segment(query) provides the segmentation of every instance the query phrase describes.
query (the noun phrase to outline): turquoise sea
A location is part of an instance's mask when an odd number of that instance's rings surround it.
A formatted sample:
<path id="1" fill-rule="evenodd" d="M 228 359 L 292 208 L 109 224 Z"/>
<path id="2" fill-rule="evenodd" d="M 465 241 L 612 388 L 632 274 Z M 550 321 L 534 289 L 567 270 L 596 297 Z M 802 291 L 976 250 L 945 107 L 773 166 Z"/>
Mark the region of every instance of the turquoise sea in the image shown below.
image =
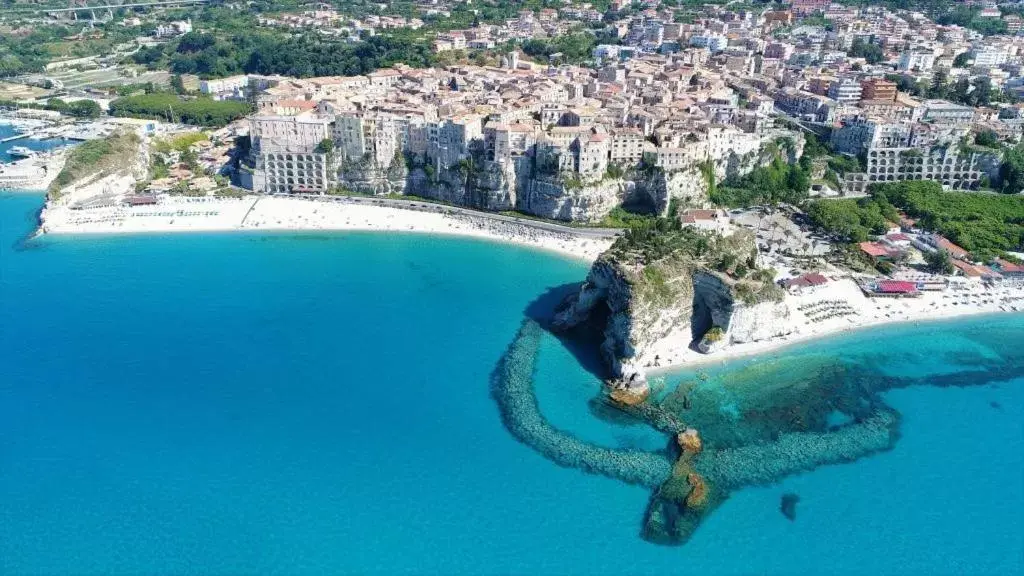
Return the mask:
<path id="1" fill-rule="evenodd" d="M 901 437 L 893 450 L 848 464 L 830 466 L 732 494 L 684 547 L 656 546 L 638 536 L 650 491 L 553 464 L 513 438 L 503 426 L 487 382 L 532 302 L 545 289 L 583 280 L 587 266 L 542 252 L 466 239 L 380 234 L 223 234 L 25 239 L 43 199 L 35 194 L 0 194 L 0 574 L 268 573 L 617 574 L 1018 574 L 1024 571 L 1024 315 L 1004 315 L 861 332 L 707 369 L 711 382 L 751 369 L 773 370 L 792 361 L 854 358 L 893 378 L 913 378 L 921 384 L 886 392 L 885 400 L 902 414 Z M 600 384 L 558 340 L 543 337 L 535 388 L 541 409 L 552 424 L 593 444 L 658 450 L 666 440 L 649 428 L 598 419 L 588 404 Z M 800 495 L 794 522 L 778 511 L 784 493 Z M 667 374 L 668 384 L 693 375 Z"/>

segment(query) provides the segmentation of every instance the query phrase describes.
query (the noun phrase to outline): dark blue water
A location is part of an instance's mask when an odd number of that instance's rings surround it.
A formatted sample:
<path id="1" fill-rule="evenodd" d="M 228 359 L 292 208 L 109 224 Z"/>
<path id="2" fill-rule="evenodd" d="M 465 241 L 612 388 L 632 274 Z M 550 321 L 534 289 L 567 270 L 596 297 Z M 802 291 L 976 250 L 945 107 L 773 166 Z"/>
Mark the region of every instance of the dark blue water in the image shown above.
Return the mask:
<path id="1" fill-rule="evenodd" d="M 525 249 L 461 239 L 379 234 L 189 235 L 21 239 L 32 227 L 39 196 L 0 195 L 0 573 L 448 573 L 771 573 L 1011 574 L 1024 569 L 1024 382 L 1017 380 L 960 388 L 918 386 L 886 394 L 904 416 L 903 438 L 891 453 L 786 479 L 781 485 L 739 491 L 711 517 L 685 548 L 659 547 L 638 538 L 648 490 L 558 467 L 513 440 L 502 425 L 488 388 L 489 375 L 520 324 L 525 307 L 545 289 L 584 278 L 587 266 Z M 586 404 L 600 384 L 550 337 L 543 344 L 537 393 L 543 410 L 554 424 L 603 446 L 657 448 L 664 440 L 644 426 L 617 426 L 594 418 Z M 809 348 L 816 354 L 891 352 L 898 343 L 933 358 L 958 349 L 984 354 L 983 318 L 934 328 L 908 327 Z M 787 491 L 801 494 L 796 522 L 779 514 L 779 496 Z M 926 370 L 920 359 L 889 355 L 892 370 Z M 1000 321 L 1024 332 L 1024 317 L 1001 317 Z M 930 364 L 928 370 L 959 370 L 959 366 Z"/>

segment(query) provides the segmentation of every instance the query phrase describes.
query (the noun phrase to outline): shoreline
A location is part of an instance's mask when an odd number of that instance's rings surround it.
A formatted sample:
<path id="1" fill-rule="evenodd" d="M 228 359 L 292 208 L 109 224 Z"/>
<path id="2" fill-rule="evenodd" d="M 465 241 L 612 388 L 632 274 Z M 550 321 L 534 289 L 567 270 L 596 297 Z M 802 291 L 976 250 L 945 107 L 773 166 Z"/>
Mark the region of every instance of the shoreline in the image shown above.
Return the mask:
<path id="1" fill-rule="evenodd" d="M 733 345 L 723 351 L 720 355 L 712 354 L 700 356 L 684 363 L 660 366 L 650 369 L 648 373 L 649 378 L 667 377 L 677 372 L 714 365 L 724 365 L 731 361 L 755 358 L 759 355 L 775 355 L 792 346 L 807 344 L 816 337 L 823 340 L 860 332 L 873 328 L 892 327 L 910 324 L 939 324 L 943 322 L 991 316 L 1001 316 L 1024 313 L 1024 311 L 986 310 L 964 311 L 950 316 L 919 318 L 921 319 L 901 319 L 860 324 L 837 330 L 818 333 L 801 334 L 791 337 L 784 337 L 756 342 Z"/>
<path id="2" fill-rule="evenodd" d="M 579 234 L 571 229 L 552 230 L 556 225 L 499 215 L 492 215 L 411 200 L 396 201 L 370 198 L 327 197 L 321 199 L 250 195 L 239 198 L 200 198 L 174 197 L 172 201 L 151 206 L 129 208 L 116 203 L 81 209 L 72 209 L 74 198 L 63 198 L 56 202 L 47 202 L 41 213 L 42 224 L 35 235 L 154 234 L 189 232 L 312 232 L 321 231 L 344 232 L 393 232 L 457 236 L 528 247 L 591 263 L 614 242 L 614 235 L 584 228 Z"/>
<path id="3" fill-rule="evenodd" d="M 1003 314 L 1024 313 L 1024 282 L 1013 283 L 989 289 L 979 284 L 969 285 L 965 288 L 950 288 L 942 292 L 926 292 L 917 298 L 894 299 L 870 298 L 862 294 L 851 278 L 831 282 L 827 288 L 795 296 L 787 295 L 786 300 L 791 312 L 788 327 L 793 330 L 785 335 L 757 341 L 732 344 L 717 352 L 706 355 L 688 348 L 684 351 L 675 350 L 679 358 L 673 357 L 673 361 L 647 367 L 649 377 L 661 377 L 673 372 L 773 353 L 792 345 L 804 344 L 815 339 L 824 339 L 867 329 L 904 324 L 962 319 L 966 317 Z M 822 321 L 811 320 L 795 309 L 799 306 L 831 299 L 844 300 L 857 312 L 853 315 Z"/>
<path id="4" fill-rule="evenodd" d="M 71 236 L 180 233 L 323 232 L 391 232 L 463 237 L 539 250 L 590 264 L 615 241 L 612 231 L 584 228 L 576 229 L 502 215 L 483 213 L 421 201 L 365 197 L 304 197 L 251 195 L 235 198 L 166 196 L 156 205 L 127 207 L 120 198 L 95 193 L 98 186 L 124 187 L 114 176 L 85 186 L 91 194 L 74 194 L 46 203 L 40 214 L 41 224 L 35 235 Z M 651 344 L 637 359 L 650 376 L 774 352 L 783 347 L 856 330 L 897 323 L 936 320 L 1024 309 L 1024 281 L 991 289 L 969 281 L 941 292 L 926 292 L 917 298 L 891 299 L 866 297 L 852 278 L 845 277 L 832 279 L 827 285 L 784 297 L 788 314 L 778 317 L 778 336 L 758 341 L 733 343 L 709 355 L 690 349 L 692 337 L 688 326 Z M 849 311 L 838 315 L 815 315 L 815 307 L 829 308 L 835 303 Z"/>

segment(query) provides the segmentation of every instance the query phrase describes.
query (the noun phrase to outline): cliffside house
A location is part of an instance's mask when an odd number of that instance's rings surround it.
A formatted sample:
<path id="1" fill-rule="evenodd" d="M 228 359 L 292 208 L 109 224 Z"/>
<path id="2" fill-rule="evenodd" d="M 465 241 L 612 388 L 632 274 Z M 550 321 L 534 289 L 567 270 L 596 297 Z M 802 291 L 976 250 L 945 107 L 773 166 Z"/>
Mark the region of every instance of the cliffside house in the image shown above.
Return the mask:
<path id="1" fill-rule="evenodd" d="M 683 211 L 679 217 L 681 225 L 685 227 L 691 227 L 706 231 L 714 232 L 723 236 L 728 235 L 732 230 L 728 215 L 724 210 L 718 209 L 692 209 Z"/>
<path id="2" fill-rule="evenodd" d="M 957 245 L 940 235 L 935 234 L 924 237 L 928 243 L 936 248 L 947 252 L 951 258 L 958 260 L 969 261 L 969 252 L 965 249 Z"/>

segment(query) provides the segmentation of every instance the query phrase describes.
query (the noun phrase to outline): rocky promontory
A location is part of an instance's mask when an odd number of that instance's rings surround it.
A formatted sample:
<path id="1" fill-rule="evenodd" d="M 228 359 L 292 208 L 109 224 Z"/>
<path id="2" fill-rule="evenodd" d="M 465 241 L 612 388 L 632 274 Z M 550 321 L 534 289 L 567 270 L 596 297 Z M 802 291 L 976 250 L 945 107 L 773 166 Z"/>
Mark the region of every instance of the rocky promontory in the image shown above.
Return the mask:
<path id="1" fill-rule="evenodd" d="M 646 367 L 658 364 L 658 352 L 667 343 L 677 347 L 691 347 L 708 354 L 734 343 L 750 342 L 778 336 L 789 331 L 789 310 L 784 301 L 784 294 L 774 283 L 774 271 L 758 268 L 753 236 L 742 229 L 727 236 L 681 227 L 674 219 L 657 219 L 649 228 L 631 229 L 595 262 L 580 290 L 565 301 L 556 313 L 552 323 L 554 330 L 565 331 L 579 327 L 602 331 L 601 353 L 615 387 L 646 391 Z"/>

